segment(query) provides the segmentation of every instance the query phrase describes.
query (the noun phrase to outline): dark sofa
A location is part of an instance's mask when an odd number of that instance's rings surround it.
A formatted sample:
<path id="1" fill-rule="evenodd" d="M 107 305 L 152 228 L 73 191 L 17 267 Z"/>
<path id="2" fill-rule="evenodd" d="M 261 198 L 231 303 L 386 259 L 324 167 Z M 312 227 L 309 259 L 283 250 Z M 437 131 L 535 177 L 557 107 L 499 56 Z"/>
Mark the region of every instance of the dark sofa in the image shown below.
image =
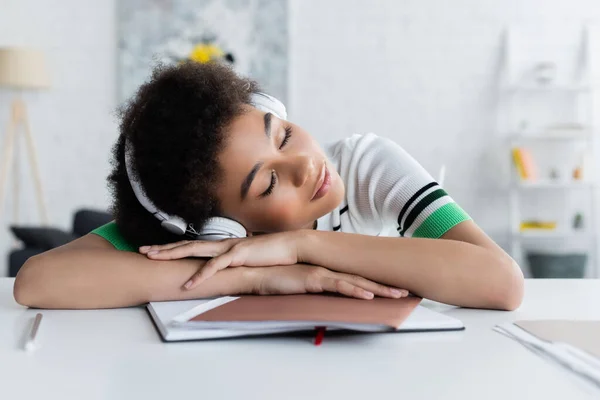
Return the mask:
<path id="1" fill-rule="evenodd" d="M 64 244 L 76 239 L 109 222 L 114 218 L 109 212 L 87 209 L 81 209 L 76 212 L 73 220 L 72 231 L 68 232 L 63 230 L 51 227 L 21 226 L 11 226 L 10 229 L 17 239 L 22 243 L 22 247 L 11 251 L 8 256 L 9 276 L 14 277 L 28 258 Z"/>

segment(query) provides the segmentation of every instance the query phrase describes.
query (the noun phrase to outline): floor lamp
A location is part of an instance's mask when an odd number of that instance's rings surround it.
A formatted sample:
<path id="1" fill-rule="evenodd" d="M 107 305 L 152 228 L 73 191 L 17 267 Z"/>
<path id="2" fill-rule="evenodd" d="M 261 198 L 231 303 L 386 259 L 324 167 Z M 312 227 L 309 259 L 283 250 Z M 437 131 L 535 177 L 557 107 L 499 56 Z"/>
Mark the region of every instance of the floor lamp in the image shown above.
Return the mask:
<path id="1" fill-rule="evenodd" d="M 18 219 L 19 174 L 18 169 L 19 164 L 17 147 L 20 131 L 24 136 L 29 160 L 29 164 L 34 180 L 37 202 L 43 225 L 48 225 L 48 217 L 43 195 L 41 180 L 34 143 L 30 130 L 25 102 L 16 94 L 11 103 L 7 131 L 4 139 L 0 163 L 0 217 L 4 210 L 5 193 L 8 177 L 8 173 L 13 159 L 13 194 L 14 220 Z M 43 89 L 49 88 L 50 82 L 43 53 L 34 50 L 22 48 L 0 48 L 0 89 L 4 87 L 15 91 Z"/>

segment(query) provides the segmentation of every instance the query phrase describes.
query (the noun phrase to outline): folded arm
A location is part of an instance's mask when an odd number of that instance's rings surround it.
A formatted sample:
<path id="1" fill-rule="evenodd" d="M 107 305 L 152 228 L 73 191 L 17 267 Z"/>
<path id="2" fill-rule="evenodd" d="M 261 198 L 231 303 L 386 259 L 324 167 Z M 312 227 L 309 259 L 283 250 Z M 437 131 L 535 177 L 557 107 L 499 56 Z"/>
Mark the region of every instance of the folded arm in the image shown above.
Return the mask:
<path id="1" fill-rule="evenodd" d="M 206 285 L 200 285 L 191 291 L 183 290 L 182 286 L 186 281 L 205 261 L 198 259 L 188 259 L 172 261 L 152 261 L 141 255 L 117 250 L 109 243 L 97 235 L 90 234 L 65 245 L 29 259 L 18 273 L 14 288 L 15 299 L 21 304 L 40 308 L 107 308 L 137 305 L 154 300 L 167 300 L 186 299 L 247 292 L 252 289 L 246 276 L 247 269 L 231 269 L 215 275 Z"/>
<path id="2" fill-rule="evenodd" d="M 194 288 L 217 271 L 225 270 L 231 266 L 267 267 L 271 265 L 291 265 L 299 262 L 323 266 L 329 270 L 356 275 L 387 285 L 404 289 L 423 297 L 450 304 L 468 307 L 513 310 L 521 303 L 523 295 L 523 276 L 519 266 L 472 221 L 467 219 L 450 229 L 439 239 L 387 237 L 377 237 L 357 234 L 303 230 L 263 235 L 242 239 L 230 239 L 216 242 L 186 241 L 165 245 L 153 246 L 141 249 L 150 259 L 163 260 L 183 259 L 187 257 L 213 257 L 190 280 L 190 288 Z"/>
<path id="3" fill-rule="evenodd" d="M 378 237 L 334 232 L 302 231 L 298 244 L 298 261 L 321 265 L 332 270 L 355 274 L 389 285 L 405 288 L 420 296 L 446 303 L 469 307 L 513 310 L 519 306 L 523 297 L 523 276 L 521 270 L 511 257 L 507 254 L 472 221 L 468 220 L 456 225 L 439 239 Z"/>
<path id="4" fill-rule="evenodd" d="M 238 267 L 221 271 L 191 290 L 184 289 L 183 284 L 201 267 L 205 264 L 205 260 L 196 258 L 167 261 L 151 260 L 141 254 L 117 250 L 108 242 L 93 233 L 66 245 L 29 259 L 19 272 L 14 285 L 14 297 L 18 303 L 29 307 L 78 309 L 123 307 L 139 305 L 152 301 L 161 301 L 244 294 L 293 294 L 331 292 L 362 299 L 368 299 L 374 296 L 399 297 L 408 295 L 406 291 L 394 292 L 390 288 L 355 275 L 331 271 L 321 267 L 299 263 L 292 265 L 257 268 Z"/>

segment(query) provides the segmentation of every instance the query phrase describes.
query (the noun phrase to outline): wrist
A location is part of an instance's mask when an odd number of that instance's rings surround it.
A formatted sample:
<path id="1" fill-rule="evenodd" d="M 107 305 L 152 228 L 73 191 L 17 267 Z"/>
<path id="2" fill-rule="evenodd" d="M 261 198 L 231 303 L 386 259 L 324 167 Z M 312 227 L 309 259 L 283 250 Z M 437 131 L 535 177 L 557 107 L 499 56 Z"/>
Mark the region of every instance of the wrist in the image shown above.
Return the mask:
<path id="1" fill-rule="evenodd" d="M 240 293 L 251 294 L 258 294 L 260 290 L 262 278 L 262 273 L 263 268 L 241 267 L 235 267 L 236 270 L 240 270 Z"/>
<path id="2" fill-rule="evenodd" d="M 297 263 L 313 264 L 312 259 L 313 252 L 310 252 L 312 248 L 314 251 L 314 243 L 317 232 L 313 230 L 303 229 L 295 232 L 296 236 L 296 241 Z"/>

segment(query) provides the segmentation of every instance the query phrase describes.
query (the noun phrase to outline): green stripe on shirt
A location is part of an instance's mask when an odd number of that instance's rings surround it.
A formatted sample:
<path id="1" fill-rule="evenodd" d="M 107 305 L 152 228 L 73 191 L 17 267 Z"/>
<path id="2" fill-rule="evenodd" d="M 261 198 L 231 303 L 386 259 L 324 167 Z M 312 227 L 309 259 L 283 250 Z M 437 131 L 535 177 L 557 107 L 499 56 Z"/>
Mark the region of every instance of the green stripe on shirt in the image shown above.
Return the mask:
<path id="1" fill-rule="evenodd" d="M 413 209 L 408 215 L 405 222 L 402 230 L 400 231 L 400 235 L 403 236 L 422 211 L 436 200 L 442 197 L 447 196 L 447 194 L 444 190 L 440 188 L 430 193 L 418 202 Z"/>
<path id="2" fill-rule="evenodd" d="M 448 203 L 436 210 L 424 221 L 414 233 L 411 237 L 426 238 L 439 238 L 452 228 L 460 223 L 471 219 L 469 215 L 459 206 L 455 203 Z"/>
<path id="3" fill-rule="evenodd" d="M 98 228 L 90 232 L 103 238 L 112 244 L 117 250 L 133 252 L 137 252 L 137 248 L 133 246 L 127 241 L 125 239 L 120 232 L 115 222 L 113 221 Z"/>

